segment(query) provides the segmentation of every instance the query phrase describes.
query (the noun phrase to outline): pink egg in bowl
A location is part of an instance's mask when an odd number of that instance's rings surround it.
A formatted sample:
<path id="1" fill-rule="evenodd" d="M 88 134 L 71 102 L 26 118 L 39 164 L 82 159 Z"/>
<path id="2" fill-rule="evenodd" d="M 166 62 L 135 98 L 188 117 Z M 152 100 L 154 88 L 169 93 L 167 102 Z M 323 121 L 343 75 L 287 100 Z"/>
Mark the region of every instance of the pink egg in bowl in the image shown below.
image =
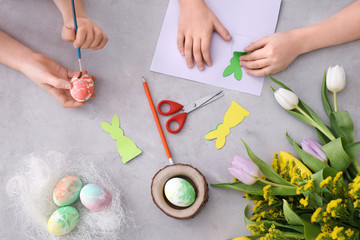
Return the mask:
<path id="1" fill-rule="evenodd" d="M 71 95 L 76 101 L 83 102 L 87 101 L 92 95 L 94 91 L 94 82 L 92 78 L 88 74 L 84 74 L 79 78 L 78 79 L 79 74 L 77 74 L 72 77 L 71 82 L 72 85 L 70 91 Z"/>

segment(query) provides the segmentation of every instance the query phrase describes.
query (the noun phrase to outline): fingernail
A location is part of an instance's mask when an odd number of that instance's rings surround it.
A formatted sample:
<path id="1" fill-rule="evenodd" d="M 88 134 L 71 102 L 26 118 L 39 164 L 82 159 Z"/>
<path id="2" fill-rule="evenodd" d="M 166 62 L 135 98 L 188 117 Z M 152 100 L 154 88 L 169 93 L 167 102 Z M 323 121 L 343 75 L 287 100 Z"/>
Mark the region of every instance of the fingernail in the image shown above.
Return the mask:
<path id="1" fill-rule="evenodd" d="M 184 51 L 182 51 L 180 52 L 183 57 L 185 55 L 184 52 Z"/>
<path id="2" fill-rule="evenodd" d="M 74 48 L 79 48 L 78 44 L 74 44 Z"/>
<path id="3" fill-rule="evenodd" d="M 241 65 L 239 66 L 242 66 L 243 62 L 241 60 L 239 64 Z"/>
<path id="4" fill-rule="evenodd" d="M 193 66 L 193 64 L 187 64 L 188 68 L 192 68 Z"/>
<path id="5" fill-rule="evenodd" d="M 66 83 L 65 85 L 65 89 L 71 89 L 71 83 Z"/>
<path id="6" fill-rule="evenodd" d="M 204 66 L 199 66 L 199 70 L 201 71 L 204 70 Z"/>
<path id="7" fill-rule="evenodd" d="M 226 39 L 228 40 L 232 39 L 231 38 L 230 34 L 227 34 Z"/>

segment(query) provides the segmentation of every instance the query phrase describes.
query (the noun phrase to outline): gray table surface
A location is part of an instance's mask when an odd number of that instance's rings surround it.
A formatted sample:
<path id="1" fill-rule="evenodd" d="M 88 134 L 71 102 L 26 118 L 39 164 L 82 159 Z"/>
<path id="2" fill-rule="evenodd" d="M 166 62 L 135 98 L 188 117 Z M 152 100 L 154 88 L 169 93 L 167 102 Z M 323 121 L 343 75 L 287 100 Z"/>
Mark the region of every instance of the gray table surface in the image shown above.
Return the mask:
<path id="1" fill-rule="evenodd" d="M 153 204 L 150 194 L 150 185 L 153 175 L 168 163 L 140 81 L 143 74 L 147 79 L 155 102 L 169 98 L 183 102 L 214 92 L 220 88 L 151 72 L 149 69 L 168 2 L 164 0 L 110 1 L 84 1 L 88 16 L 105 30 L 110 39 L 105 49 L 97 52 L 83 51 L 83 62 L 90 73 L 97 76 L 96 98 L 78 109 L 64 109 L 48 94 L 21 73 L 0 65 L 0 181 L 0 239 L 28 239 L 14 222 L 16 218 L 13 209 L 7 207 L 9 200 L 4 192 L 5 183 L 14 173 L 22 157 L 35 151 L 57 151 L 65 154 L 71 151 L 92 158 L 97 164 L 101 164 L 122 190 L 126 207 L 132 212 L 136 226 L 124 234 L 119 232 L 119 239 L 126 235 L 128 239 L 226 239 L 249 234 L 243 222 L 243 210 L 247 203 L 240 192 L 209 187 L 209 202 L 195 219 L 183 221 L 172 219 L 165 215 Z M 295 153 L 285 136 L 286 130 L 298 141 L 311 137 L 316 139 L 315 131 L 291 116 L 278 106 L 268 86 L 271 82 L 266 78 L 261 97 L 224 89 L 225 97 L 191 114 L 183 130 L 177 136 L 165 132 L 175 162 L 189 163 L 198 168 L 206 177 L 209 183 L 227 182 L 233 180 L 226 169 L 234 155 L 247 155 L 240 138 L 245 139 L 259 157 L 271 163 L 273 152 L 283 150 Z M 325 114 L 321 106 L 320 92 L 323 70 L 329 66 L 338 64 L 344 66 L 347 77 L 347 88 L 338 95 L 339 109 L 347 109 L 351 112 L 355 125 L 355 137 L 359 132 L 360 105 L 359 101 L 360 41 L 311 52 L 299 57 L 290 67 L 275 76 L 290 87 L 325 120 Z M 30 47 L 52 58 L 67 68 L 77 69 L 74 49 L 60 38 L 62 18 L 52 1 L 44 0 L 31 1 L 11 0 L 0 0 L 0 28 Z M 353 1 L 347 0 L 283 0 L 279 17 L 277 32 L 313 24 L 332 15 Z M 142 155 L 125 165 L 121 164 L 114 142 L 100 127 L 100 121 L 110 121 L 114 114 L 119 114 L 121 126 L 143 151 Z M 251 113 L 244 122 L 232 129 L 223 150 L 216 150 L 214 142 L 204 141 L 204 135 L 222 121 L 223 115 L 233 99 Z M 160 118 L 163 125 L 166 118 Z"/>

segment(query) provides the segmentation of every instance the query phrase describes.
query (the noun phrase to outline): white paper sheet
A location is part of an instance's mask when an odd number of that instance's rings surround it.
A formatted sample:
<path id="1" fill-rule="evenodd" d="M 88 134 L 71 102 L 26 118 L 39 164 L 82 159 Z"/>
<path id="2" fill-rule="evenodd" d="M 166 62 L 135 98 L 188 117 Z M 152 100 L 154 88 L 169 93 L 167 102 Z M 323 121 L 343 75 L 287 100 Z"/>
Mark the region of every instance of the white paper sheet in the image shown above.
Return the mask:
<path id="1" fill-rule="evenodd" d="M 224 70 L 230 64 L 230 60 L 233 55 L 233 51 L 242 51 L 250 43 L 270 34 L 274 33 L 276 26 L 280 8 L 281 0 L 204 0 L 207 4 L 232 35 L 233 40 L 229 42 L 224 41 L 218 34 L 214 32 L 211 44 L 211 53 L 213 64 L 211 67 L 205 67 L 205 71 L 199 71 L 195 65 L 192 69 L 187 68 L 185 58 L 181 56 L 177 48 L 177 35 L 179 11 L 179 7 L 178 0 L 170 0 L 155 52 L 150 70 L 156 72 L 209 84 L 216 86 L 253 94 L 260 96 L 264 77 L 256 77 L 246 74 L 243 68 L 243 76 L 240 81 L 236 80 L 233 74 L 226 77 L 222 76 Z"/>

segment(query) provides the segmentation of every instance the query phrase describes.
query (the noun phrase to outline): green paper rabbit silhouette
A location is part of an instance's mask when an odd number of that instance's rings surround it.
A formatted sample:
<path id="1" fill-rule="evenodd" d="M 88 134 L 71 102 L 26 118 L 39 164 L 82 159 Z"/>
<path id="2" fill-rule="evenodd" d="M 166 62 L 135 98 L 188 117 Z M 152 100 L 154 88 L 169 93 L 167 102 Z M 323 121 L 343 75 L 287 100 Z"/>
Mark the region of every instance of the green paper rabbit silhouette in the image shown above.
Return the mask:
<path id="1" fill-rule="evenodd" d="M 112 125 L 106 122 L 101 122 L 101 125 L 102 129 L 109 133 L 110 133 L 111 137 L 116 141 L 117 148 L 119 153 L 122 158 L 122 162 L 125 163 L 142 153 L 142 152 L 131 139 L 125 136 L 123 130 L 119 127 L 120 122 L 119 121 L 118 115 L 114 114 L 112 121 Z"/>
<path id="2" fill-rule="evenodd" d="M 230 65 L 225 69 L 223 73 L 223 77 L 225 77 L 230 75 L 234 72 L 234 76 L 237 80 L 241 80 L 242 76 L 242 69 L 240 65 L 240 56 L 247 54 L 247 52 L 240 52 L 234 51 L 233 54 L 233 56 L 230 61 Z"/>

